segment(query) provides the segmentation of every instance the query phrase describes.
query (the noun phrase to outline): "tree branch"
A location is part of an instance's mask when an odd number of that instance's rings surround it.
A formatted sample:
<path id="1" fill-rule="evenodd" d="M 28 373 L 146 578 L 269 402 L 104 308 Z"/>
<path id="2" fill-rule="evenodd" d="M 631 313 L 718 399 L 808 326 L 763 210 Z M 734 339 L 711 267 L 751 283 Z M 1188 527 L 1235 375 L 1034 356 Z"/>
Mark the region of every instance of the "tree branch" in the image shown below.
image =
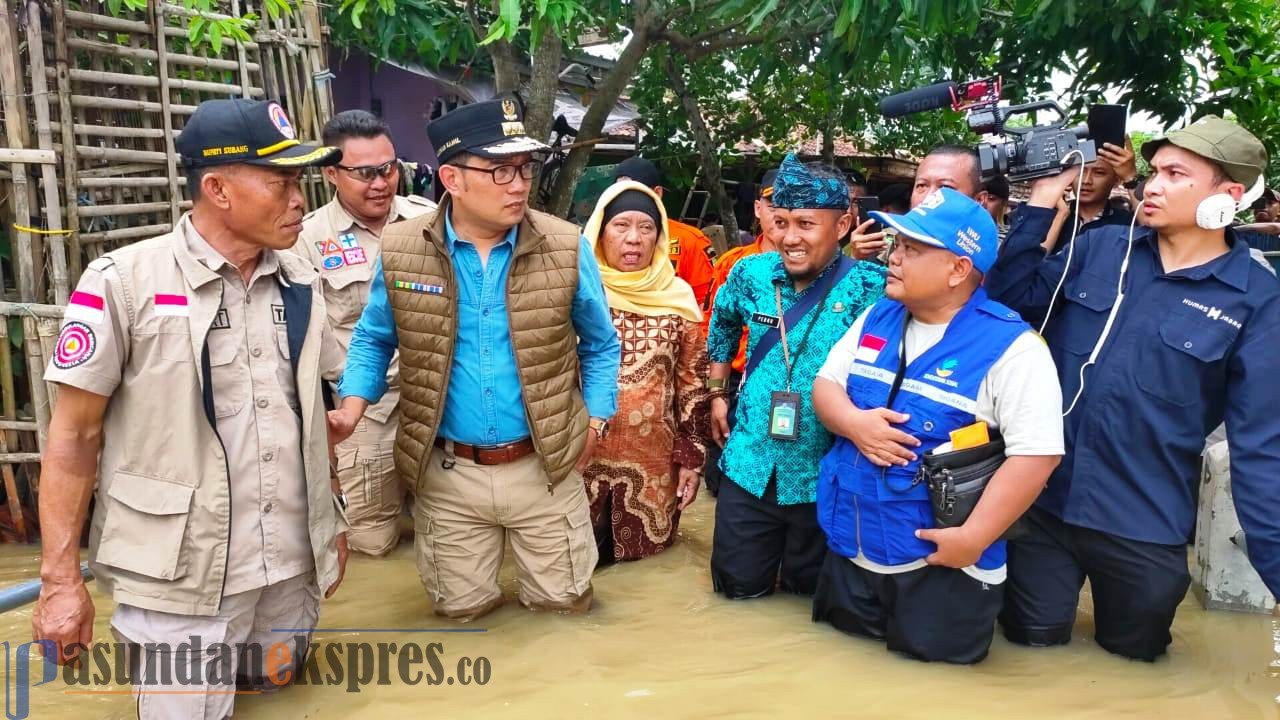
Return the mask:
<path id="1" fill-rule="evenodd" d="M 738 239 L 738 228 L 732 200 L 728 196 L 723 184 L 720 161 L 714 140 L 706 123 L 697 99 L 688 89 L 681 70 L 669 52 L 662 62 L 671 89 L 681 102 L 701 158 L 701 166 L 706 175 L 706 188 L 719 209 L 727 243 L 731 242 L 736 246 Z"/>
<path id="2" fill-rule="evenodd" d="M 691 42 L 698 44 L 705 42 L 713 38 L 733 31 L 747 23 L 748 19 L 745 17 L 738 20 L 698 34 L 690 38 Z"/>
<path id="3" fill-rule="evenodd" d="M 694 61 L 724 50 L 760 44 L 766 40 L 768 35 L 763 32 L 744 35 L 736 33 L 723 34 L 718 40 L 706 40 L 710 33 L 703 33 L 691 38 L 678 31 L 669 29 L 662 32 L 662 38 L 666 40 L 671 47 L 682 54 L 690 61 Z"/>
<path id="4" fill-rule="evenodd" d="M 476 38 L 475 42 L 478 44 L 486 35 L 477 15 L 475 5 L 475 0 L 467 0 L 464 6 L 466 14 Z"/>

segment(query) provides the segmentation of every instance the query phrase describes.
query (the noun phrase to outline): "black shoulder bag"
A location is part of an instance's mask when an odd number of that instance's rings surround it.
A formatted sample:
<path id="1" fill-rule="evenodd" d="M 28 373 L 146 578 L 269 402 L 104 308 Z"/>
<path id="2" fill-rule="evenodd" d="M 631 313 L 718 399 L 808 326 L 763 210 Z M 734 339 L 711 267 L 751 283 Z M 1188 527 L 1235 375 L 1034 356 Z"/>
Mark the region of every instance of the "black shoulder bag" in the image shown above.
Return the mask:
<path id="1" fill-rule="evenodd" d="M 987 486 L 1006 458 L 1004 441 L 998 432 L 993 431 L 993 436 L 986 444 L 962 450 L 941 453 L 925 452 L 911 485 L 926 483 L 936 528 L 958 527 L 964 524 L 974 510 Z M 904 318 L 900 339 L 899 364 L 885 407 L 890 408 L 902 385 L 906 367 L 905 335 L 911 318 L 909 312 Z M 1026 533 L 1020 517 L 998 539 L 1011 540 Z"/>

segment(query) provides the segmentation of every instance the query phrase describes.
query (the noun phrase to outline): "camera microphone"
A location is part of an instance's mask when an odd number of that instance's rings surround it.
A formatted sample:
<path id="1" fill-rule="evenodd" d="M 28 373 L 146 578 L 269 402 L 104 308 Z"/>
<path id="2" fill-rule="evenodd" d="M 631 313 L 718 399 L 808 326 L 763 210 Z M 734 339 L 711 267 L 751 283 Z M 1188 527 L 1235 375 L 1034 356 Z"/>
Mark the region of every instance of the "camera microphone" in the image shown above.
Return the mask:
<path id="1" fill-rule="evenodd" d="M 951 80 L 928 86 L 914 89 L 882 98 L 880 105 L 880 113 L 887 118 L 897 118 L 921 112 L 952 107 L 956 102 L 956 84 Z"/>

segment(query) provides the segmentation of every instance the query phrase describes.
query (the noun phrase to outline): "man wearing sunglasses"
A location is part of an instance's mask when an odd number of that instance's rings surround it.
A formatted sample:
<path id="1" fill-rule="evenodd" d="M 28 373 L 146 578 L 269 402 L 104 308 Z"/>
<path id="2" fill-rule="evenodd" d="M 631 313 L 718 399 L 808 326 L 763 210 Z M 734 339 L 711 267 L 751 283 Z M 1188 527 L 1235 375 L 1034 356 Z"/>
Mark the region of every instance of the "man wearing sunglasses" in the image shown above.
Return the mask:
<path id="1" fill-rule="evenodd" d="M 436 212 L 388 228 L 366 308 L 354 332 L 341 385 L 342 407 L 330 414 L 331 429 L 339 439 L 349 434 L 367 407 L 386 392 L 385 371 L 398 348 L 402 383 L 394 465 L 413 491 L 418 569 L 437 614 L 465 621 L 479 618 L 504 602 L 497 579 L 508 537 L 518 569 L 520 603 L 534 609 L 576 613 L 590 608 L 597 553 L 581 472 L 615 411 L 620 350 L 593 252 L 575 225 L 528 208 L 528 198 L 547 146 L 525 135 L 517 102 L 505 99 L 466 105 L 432 122 L 426 129 L 440 162 L 438 180 L 447 191 Z"/>
<path id="2" fill-rule="evenodd" d="M 322 130 L 324 144 L 343 149 L 342 163 L 321 170 L 336 192 L 332 201 L 307 216 L 294 251 L 311 262 L 321 276 L 329 324 L 344 352 L 367 300 L 385 225 L 425 214 L 436 207 L 428 200 L 414 196 L 396 196 L 400 171 L 388 125 L 365 110 L 349 110 L 334 115 Z M 393 361 L 387 373 L 388 392 L 365 411 L 352 436 L 336 447 L 338 478 L 347 499 L 347 521 L 352 525 L 348 537 L 350 549 L 377 557 L 392 551 L 399 538 L 398 519 L 404 507 L 404 487 L 395 476 L 392 451 L 398 418 L 396 410 L 400 395 L 398 365 Z"/>

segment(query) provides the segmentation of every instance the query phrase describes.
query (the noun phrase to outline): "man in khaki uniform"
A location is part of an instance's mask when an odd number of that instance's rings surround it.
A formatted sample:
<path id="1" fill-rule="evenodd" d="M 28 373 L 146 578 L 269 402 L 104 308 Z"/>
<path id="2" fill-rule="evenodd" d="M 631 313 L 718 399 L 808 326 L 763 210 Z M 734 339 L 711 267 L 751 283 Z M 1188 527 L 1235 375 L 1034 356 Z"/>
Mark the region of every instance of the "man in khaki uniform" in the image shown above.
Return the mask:
<path id="1" fill-rule="evenodd" d="M 329 322 L 345 354 L 353 330 L 368 299 L 374 265 L 379 256 L 381 233 L 387 224 L 425 214 L 436 206 L 420 196 L 396 196 L 399 168 L 388 126 L 374 115 L 362 110 L 349 110 L 336 114 L 323 129 L 323 144 L 343 150 L 343 163 L 325 168 L 322 173 L 335 189 L 334 200 L 304 218 L 303 231 L 293 250 L 309 260 L 320 274 Z M 399 538 L 397 520 L 404 507 L 405 490 L 394 469 L 393 450 L 400 394 L 398 365 L 393 361 L 387 376 L 388 389 L 380 401 L 368 407 L 351 437 L 336 447 L 338 477 L 348 501 L 346 516 L 351 527 L 347 535 L 350 549 L 378 557 L 392 551 Z"/>
<path id="2" fill-rule="evenodd" d="M 78 570 L 80 533 L 96 481 L 98 487 L 89 545 L 96 577 L 118 605 L 111 621 L 116 638 L 131 645 L 140 718 L 224 718 L 232 713 L 237 674 L 253 687 L 280 687 L 286 670 L 300 663 L 318 614 L 320 589 L 331 595 L 341 581 L 346 553 L 338 498 L 330 479 L 322 376 L 335 377 L 340 369 L 339 352 L 328 331 L 315 271 L 291 252 L 302 221 L 301 166 L 332 164 L 342 156 L 337 148 L 301 146 L 283 110 L 276 102 L 237 100 L 203 102 L 178 138 L 195 207 L 168 234 L 111 252 L 90 264 L 71 298 L 46 379 L 63 385 L 50 427 L 39 508 L 43 532 L 42 591 L 33 616 L 34 638 L 57 642 L 60 663 L 77 654 L 73 643 L 90 643 L 95 609 Z M 282 661 L 274 673 L 263 661 L 269 656 Z M 235 650 L 239 644 L 257 645 L 258 652 Z"/>

